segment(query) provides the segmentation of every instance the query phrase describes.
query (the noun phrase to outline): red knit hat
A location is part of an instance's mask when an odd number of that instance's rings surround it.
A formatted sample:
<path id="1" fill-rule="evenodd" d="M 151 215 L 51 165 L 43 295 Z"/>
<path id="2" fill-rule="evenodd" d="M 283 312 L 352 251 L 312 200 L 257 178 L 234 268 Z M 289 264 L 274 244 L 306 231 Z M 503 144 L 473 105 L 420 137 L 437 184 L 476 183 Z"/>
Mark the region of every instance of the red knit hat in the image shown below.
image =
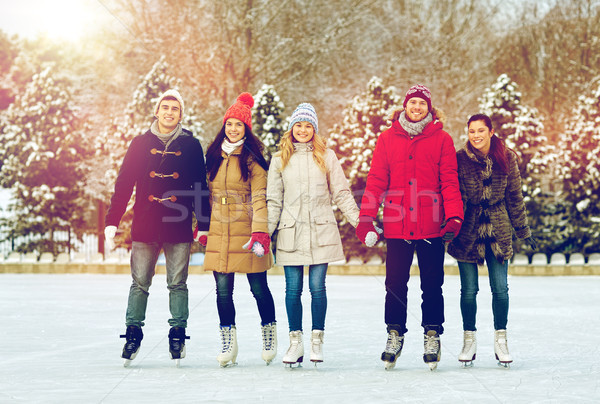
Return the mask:
<path id="1" fill-rule="evenodd" d="M 238 119 L 247 125 L 252 130 L 252 108 L 254 104 L 254 99 L 250 93 L 245 92 L 240 94 L 237 98 L 236 102 L 227 110 L 223 119 L 223 124 L 230 118 Z"/>
<path id="2" fill-rule="evenodd" d="M 428 111 L 431 112 L 432 111 L 431 94 L 430 90 L 426 86 L 418 84 L 411 87 L 407 92 L 402 106 L 406 109 L 407 102 L 410 98 L 417 97 L 424 99 L 427 103 L 428 107 Z"/>

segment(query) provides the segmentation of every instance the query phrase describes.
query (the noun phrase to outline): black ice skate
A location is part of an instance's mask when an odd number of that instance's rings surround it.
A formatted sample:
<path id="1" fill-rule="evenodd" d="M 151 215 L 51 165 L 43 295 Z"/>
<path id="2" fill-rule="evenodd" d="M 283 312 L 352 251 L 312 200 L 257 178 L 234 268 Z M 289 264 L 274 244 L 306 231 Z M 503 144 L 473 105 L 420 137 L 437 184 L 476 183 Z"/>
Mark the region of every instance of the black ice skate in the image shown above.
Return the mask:
<path id="1" fill-rule="evenodd" d="M 185 328 L 181 327 L 172 327 L 169 332 L 169 351 L 172 359 L 176 361 L 176 365 L 179 366 L 180 362 L 180 359 L 185 358 L 185 352 L 186 354 L 185 345 L 185 340 L 191 338 L 185 334 Z"/>
<path id="2" fill-rule="evenodd" d="M 388 332 L 388 336 L 385 349 L 381 356 L 381 360 L 385 362 L 385 369 L 390 370 L 394 368 L 396 361 L 400 355 L 403 347 L 404 339 L 404 335 L 399 335 L 398 331 L 393 329 Z"/>
<path id="3" fill-rule="evenodd" d="M 126 334 L 120 336 L 120 338 L 126 338 L 126 342 L 123 349 L 121 357 L 124 359 L 124 366 L 127 367 L 136 356 L 139 350 L 143 336 L 142 329 L 137 326 L 129 325 L 126 330 Z"/>
<path id="4" fill-rule="evenodd" d="M 436 369 L 441 356 L 441 352 L 440 337 L 437 331 L 433 330 L 429 330 L 424 336 L 424 353 L 423 358 L 425 363 L 427 363 L 432 371 Z"/>

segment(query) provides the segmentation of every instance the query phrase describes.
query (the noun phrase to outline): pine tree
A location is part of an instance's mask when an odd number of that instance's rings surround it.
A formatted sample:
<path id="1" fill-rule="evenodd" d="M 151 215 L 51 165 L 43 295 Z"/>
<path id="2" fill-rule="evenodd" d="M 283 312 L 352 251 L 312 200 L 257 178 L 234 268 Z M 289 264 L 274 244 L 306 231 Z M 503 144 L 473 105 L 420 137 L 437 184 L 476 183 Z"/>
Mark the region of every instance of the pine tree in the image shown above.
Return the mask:
<path id="1" fill-rule="evenodd" d="M 85 177 L 85 167 L 81 162 L 86 161 L 91 153 L 83 122 L 78 116 L 68 89 L 68 82 L 57 77 L 52 66 L 47 66 L 40 73 L 35 74 L 23 93 L 18 95 L 6 112 L 0 138 L 3 146 L 0 157 L 3 162 L 0 172 L 0 185 L 13 190 L 14 200 L 9 207 L 10 216 L 1 221 L 9 230 L 9 237 L 27 236 L 29 240 L 18 246 L 17 250 L 23 252 L 35 251 L 39 253 L 47 251 L 56 254 L 71 247 L 68 241 L 54 241 L 55 231 L 73 231 L 79 238 L 86 229 L 85 217 L 89 203 L 84 199 Z"/>
<path id="2" fill-rule="evenodd" d="M 368 83 L 366 91 L 354 97 L 353 101 L 343 110 L 343 120 L 341 124 L 335 124 L 329 135 L 330 145 L 336 153 L 345 172 L 356 200 L 359 202 L 364 191 L 372 157 L 378 137 L 388 126 L 392 110 L 396 108 L 401 101 L 394 87 L 384 87 L 381 79 L 373 76 Z M 384 255 L 384 243 L 379 243 L 377 248 L 369 249 L 362 245 L 355 235 L 353 227 L 337 211 L 345 252 L 347 257 L 356 256 L 367 258 L 373 255 Z"/>
<path id="3" fill-rule="evenodd" d="M 553 175 L 557 162 L 556 148 L 548 144 L 544 132 L 543 120 L 535 109 L 522 104 L 521 95 L 516 84 L 505 74 L 501 74 L 491 87 L 486 90 L 480 100 L 480 110 L 491 118 L 495 133 L 518 155 L 518 165 L 522 180 L 523 193 L 533 237 L 537 240 L 539 250 L 548 254 L 561 250 L 565 237 L 566 228 L 564 220 L 564 207 L 559 199 L 555 198 Z M 521 249 L 521 245 L 517 241 L 516 248 Z"/>
<path id="4" fill-rule="evenodd" d="M 567 123 L 566 130 L 559 142 L 559 149 L 561 150 L 559 171 L 564 185 L 564 198 L 571 203 L 569 223 L 573 227 L 574 239 L 572 245 L 575 250 L 579 246 L 586 252 L 600 252 L 600 163 L 598 159 L 600 152 L 600 80 L 596 81 L 594 90 L 588 95 L 580 96 L 572 118 Z"/>
<path id="5" fill-rule="evenodd" d="M 277 151 L 277 147 L 282 136 L 287 129 L 282 117 L 285 107 L 279 96 L 272 85 L 264 84 L 254 98 L 255 102 L 252 113 L 253 115 L 253 131 L 261 140 L 266 148 L 265 153 L 265 157 L 269 163 L 272 156 Z"/>

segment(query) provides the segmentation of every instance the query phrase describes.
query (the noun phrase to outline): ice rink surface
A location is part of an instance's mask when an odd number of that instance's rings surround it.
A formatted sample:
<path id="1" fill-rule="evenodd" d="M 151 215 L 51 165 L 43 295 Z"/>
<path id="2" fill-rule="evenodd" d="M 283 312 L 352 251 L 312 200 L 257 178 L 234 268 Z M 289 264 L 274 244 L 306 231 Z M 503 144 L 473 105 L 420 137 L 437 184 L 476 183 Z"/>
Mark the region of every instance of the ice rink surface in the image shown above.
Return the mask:
<path id="1" fill-rule="evenodd" d="M 389 403 L 600 403 L 600 277 L 509 277 L 510 301 L 508 341 L 514 361 L 510 369 L 498 368 L 493 351 L 493 330 L 490 289 L 486 277 L 480 277 L 477 358 L 472 368 L 461 369 L 457 357 L 462 345 L 462 329 L 459 302 L 459 276 L 447 276 L 444 287 L 446 323 L 442 341 L 442 358 L 437 370 L 432 373 L 422 359 L 423 339 L 420 323 L 420 293 L 418 277 L 412 277 L 409 287 L 408 329 L 404 349 L 395 369 L 387 372 L 379 358 L 387 340 L 383 321 L 384 279 L 380 276 L 327 276 L 328 304 L 324 349 L 325 361 L 316 368 L 307 360 L 301 368 L 287 369 L 280 361 L 288 345 L 283 276 L 269 275 L 269 283 L 275 299 L 278 323 L 279 353 L 270 367 L 261 360 L 260 319 L 245 276 L 237 274 L 235 294 L 239 348 L 238 366 L 221 369 L 215 359 L 220 346 L 213 276 L 192 274 L 189 279 L 191 313 L 188 328 L 187 356 L 178 369 L 168 355 L 168 297 L 164 275 L 156 275 L 151 289 L 143 341 L 139 354 L 129 368 L 124 368 L 120 354 L 124 341 L 118 337 L 125 331 L 124 317 L 130 280 L 129 275 L 43 274 L 0 274 L 0 403 Z M 304 310 L 304 331 L 310 331 L 310 296 L 305 275 Z M 308 334 L 304 346 L 308 352 Z"/>

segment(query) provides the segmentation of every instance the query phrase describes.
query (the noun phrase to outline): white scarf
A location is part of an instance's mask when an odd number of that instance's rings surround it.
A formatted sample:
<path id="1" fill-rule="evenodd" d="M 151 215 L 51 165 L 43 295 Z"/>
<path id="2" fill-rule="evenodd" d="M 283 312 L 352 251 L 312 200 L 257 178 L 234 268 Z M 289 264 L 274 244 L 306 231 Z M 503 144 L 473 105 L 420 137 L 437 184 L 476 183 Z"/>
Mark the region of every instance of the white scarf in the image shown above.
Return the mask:
<path id="1" fill-rule="evenodd" d="M 246 138 L 243 138 L 237 142 L 233 143 L 229 142 L 228 138 L 225 138 L 222 143 L 222 149 L 227 155 L 231 155 L 235 149 L 236 149 L 244 143 L 245 139 Z"/>

